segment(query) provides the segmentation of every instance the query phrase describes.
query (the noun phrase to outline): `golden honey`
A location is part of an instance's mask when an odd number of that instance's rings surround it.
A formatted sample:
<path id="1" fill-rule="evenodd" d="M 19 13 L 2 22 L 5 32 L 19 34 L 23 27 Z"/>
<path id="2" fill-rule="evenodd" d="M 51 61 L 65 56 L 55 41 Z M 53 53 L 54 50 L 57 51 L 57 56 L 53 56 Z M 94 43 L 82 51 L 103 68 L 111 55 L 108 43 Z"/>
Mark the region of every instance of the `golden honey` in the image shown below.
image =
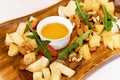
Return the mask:
<path id="1" fill-rule="evenodd" d="M 42 36 L 48 39 L 59 39 L 65 37 L 69 32 L 69 31 L 66 26 L 60 23 L 51 23 L 46 25 L 42 28 L 41 32 Z"/>

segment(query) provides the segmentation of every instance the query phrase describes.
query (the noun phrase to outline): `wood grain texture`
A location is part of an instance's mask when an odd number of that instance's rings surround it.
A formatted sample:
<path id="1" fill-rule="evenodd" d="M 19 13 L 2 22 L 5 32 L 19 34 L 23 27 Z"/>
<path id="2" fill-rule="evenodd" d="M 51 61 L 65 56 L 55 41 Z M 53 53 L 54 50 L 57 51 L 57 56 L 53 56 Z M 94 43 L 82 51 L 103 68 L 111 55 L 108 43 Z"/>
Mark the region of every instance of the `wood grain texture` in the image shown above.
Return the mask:
<path id="1" fill-rule="evenodd" d="M 6 47 L 4 41 L 6 33 L 10 33 L 16 30 L 17 26 L 19 22 L 23 22 L 27 20 L 28 20 L 29 17 L 32 16 L 36 17 L 39 21 L 40 20 L 48 16 L 55 15 L 57 15 L 57 12 L 58 6 L 62 5 L 66 5 L 67 4 L 69 0 L 63 0 L 63 1 L 51 7 L 41 11 L 39 11 L 35 13 L 28 15 L 27 16 L 16 19 L 0 24 L 0 76 L 1 76 L 3 80 L 32 80 L 32 74 L 30 72 L 26 71 L 19 71 L 18 67 L 19 63 L 18 61 L 20 60 L 22 56 L 21 55 L 17 55 L 17 56 L 10 58 L 12 57 L 7 56 L 8 47 Z M 112 51 L 108 49 L 103 46 L 101 46 L 97 51 L 92 53 L 92 58 L 89 60 L 82 60 L 82 61 L 78 67 L 76 69 L 76 74 L 71 78 L 69 78 L 64 76 L 63 75 L 62 80 L 81 80 L 87 75 L 94 69 L 98 67 L 98 66 L 102 64 L 106 61 L 114 56 L 115 56 L 119 55 L 120 51 L 120 49 L 118 49 L 114 51 Z M 117 6 L 116 10 L 119 11 L 120 11 L 120 7 Z"/>

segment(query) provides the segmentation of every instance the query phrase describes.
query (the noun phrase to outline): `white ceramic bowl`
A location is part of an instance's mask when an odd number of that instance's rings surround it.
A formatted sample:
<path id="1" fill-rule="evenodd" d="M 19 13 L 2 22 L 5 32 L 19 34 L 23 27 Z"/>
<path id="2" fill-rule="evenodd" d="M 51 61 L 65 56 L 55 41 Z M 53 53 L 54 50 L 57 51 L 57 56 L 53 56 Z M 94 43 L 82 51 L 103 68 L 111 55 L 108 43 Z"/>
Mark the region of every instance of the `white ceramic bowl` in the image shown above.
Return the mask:
<path id="1" fill-rule="evenodd" d="M 70 36 L 72 32 L 73 28 L 72 23 L 67 19 L 63 17 L 57 16 L 49 16 L 51 17 L 47 17 L 40 21 L 37 26 L 37 32 L 39 36 L 40 36 L 42 40 L 47 40 L 51 41 L 50 44 L 55 50 L 58 50 L 64 48 L 68 43 L 70 39 Z M 64 25 L 68 28 L 69 32 L 67 35 L 67 36 L 64 37 L 59 39 L 53 39 L 55 40 L 51 39 L 48 39 L 42 36 L 41 31 L 41 29 L 46 25 L 51 23 L 59 23 Z"/>

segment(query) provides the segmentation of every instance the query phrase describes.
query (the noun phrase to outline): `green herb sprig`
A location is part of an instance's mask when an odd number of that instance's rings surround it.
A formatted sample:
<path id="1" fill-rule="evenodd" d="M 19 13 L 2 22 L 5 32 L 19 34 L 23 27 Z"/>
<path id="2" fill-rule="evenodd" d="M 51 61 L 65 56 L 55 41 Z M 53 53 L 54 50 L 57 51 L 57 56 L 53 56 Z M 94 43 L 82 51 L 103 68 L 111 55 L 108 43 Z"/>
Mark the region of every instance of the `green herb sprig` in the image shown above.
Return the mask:
<path id="1" fill-rule="evenodd" d="M 76 6 L 76 11 L 79 17 L 82 18 L 83 23 L 87 24 L 91 30 L 93 28 L 91 24 L 87 18 L 87 13 L 82 11 L 83 6 L 81 5 L 80 4 L 80 0 L 75 0 Z"/>
<path id="2" fill-rule="evenodd" d="M 50 41 L 42 41 L 36 32 L 32 29 L 30 25 L 31 23 L 32 22 L 28 21 L 26 22 L 29 29 L 33 34 L 33 35 L 26 36 L 32 39 L 36 39 L 37 43 L 38 43 L 38 47 L 37 47 L 36 51 L 39 51 L 41 48 L 43 51 L 45 56 L 51 61 L 52 61 L 52 59 L 50 51 L 46 48 L 46 44 L 50 43 L 48 42 Z"/>
<path id="3" fill-rule="evenodd" d="M 101 5 L 104 16 L 103 20 L 103 24 L 105 27 L 106 31 L 111 31 L 111 30 L 113 26 L 112 21 L 115 22 L 117 21 L 112 15 L 108 13 L 104 5 Z"/>
<path id="4" fill-rule="evenodd" d="M 71 45 L 66 48 L 61 52 L 59 53 L 58 58 L 59 59 L 67 58 L 68 55 L 71 51 L 79 46 L 81 47 L 83 43 L 83 39 L 84 41 L 88 36 L 90 32 L 89 30 L 87 31 L 83 34 L 79 36 L 77 40 L 74 41 Z"/>

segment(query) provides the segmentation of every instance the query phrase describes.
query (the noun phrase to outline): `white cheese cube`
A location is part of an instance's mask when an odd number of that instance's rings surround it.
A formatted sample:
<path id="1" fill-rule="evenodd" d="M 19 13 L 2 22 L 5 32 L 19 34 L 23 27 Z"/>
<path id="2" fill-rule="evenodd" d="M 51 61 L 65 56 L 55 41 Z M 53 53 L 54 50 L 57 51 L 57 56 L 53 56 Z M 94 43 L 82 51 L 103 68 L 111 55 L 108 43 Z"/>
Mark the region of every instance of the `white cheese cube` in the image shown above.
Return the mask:
<path id="1" fill-rule="evenodd" d="M 25 31 L 27 26 L 25 22 L 21 22 L 18 26 L 17 30 L 15 31 L 18 33 L 20 33 L 18 34 L 22 36 L 23 35 Z"/>
<path id="2" fill-rule="evenodd" d="M 7 32 L 5 39 L 5 45 L 7 46 L 11 45 L 9 44 L 14 42 L 13 41 L 9 34 Z"/>
<path id="3" fill-rule="evenodd" d="M 20 46 L 21 46 L 24 41 L 25 40 L 21 37 L 23 36 L 21 36 L 16 32 L 12 33 L 10 35 L 14 43 Z"/>
<path id="4" fill-rule="evenodd" d="M 40 59 L 29 65 L 26 69 L 27 70 L 31 72 L 35 72 L 40 71 L 44 68 L 48 66 L 49 62 L 48 58 L 47 58 L 43 56 L 40 58 Z"/>
<path id="5" fill-rule="evenodd" d="M 9 47 L 8 55 L 12 57 L 13 56 L 17 55 L 19 51 L 18 50 L 18 46 L 12 43 L 11 43 Z"/>

